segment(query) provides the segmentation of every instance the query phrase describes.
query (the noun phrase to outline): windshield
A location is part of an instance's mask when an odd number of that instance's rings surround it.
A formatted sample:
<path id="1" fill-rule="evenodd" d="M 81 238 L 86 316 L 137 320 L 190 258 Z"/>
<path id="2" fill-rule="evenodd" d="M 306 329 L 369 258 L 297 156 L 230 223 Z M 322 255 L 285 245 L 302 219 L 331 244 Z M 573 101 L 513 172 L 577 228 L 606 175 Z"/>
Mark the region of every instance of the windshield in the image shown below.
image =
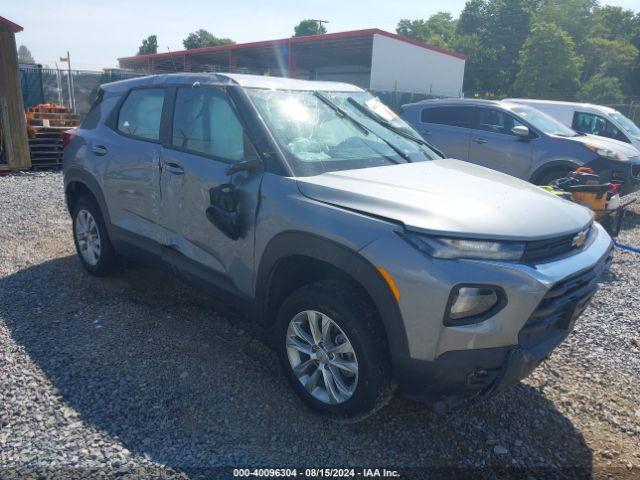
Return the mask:
<path id="1" fill-rule="evenodd" d="M 517 107 L 512 110 L 529 123 L 536 128 L 549 135 L 555 135 L 567 137 L 573 137 L 579 135 L 576 131 L 566 126 L 547 114 L 533 108 L 525 107 Z"/>
<path id="2" fill-rule="evenodd" d="M 617 112 L 611 113 L 608 115 L 615 120 L 622 126 L 624 130 L 631 135 L 640 139 L 640 128 L 631 120 L 619 112 L 615 111 Z"/>
<path id="3" fill-rule="evenodd" d="M 296 176 L 313 175 L 333 171 L 373 167 L 401 163 L 422 161 L 440 158 L 432 150 L 389 129 L 356 109 L 349 101 L 350 96 L 359 103 L 376 100 L 366 92 L 324 92 L 247 89 L 248 94 L 286 156 Z M 393 125 L 420 139 L 414 130 L 391 112 L 395 116 Z"/>

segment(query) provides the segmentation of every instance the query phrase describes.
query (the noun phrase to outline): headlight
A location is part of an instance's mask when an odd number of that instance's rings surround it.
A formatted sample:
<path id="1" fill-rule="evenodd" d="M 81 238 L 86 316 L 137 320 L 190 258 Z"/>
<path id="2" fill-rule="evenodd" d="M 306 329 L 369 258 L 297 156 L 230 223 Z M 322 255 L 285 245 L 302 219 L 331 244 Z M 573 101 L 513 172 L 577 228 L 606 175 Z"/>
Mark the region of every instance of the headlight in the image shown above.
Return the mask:
<path id="1" fill-rule="evenodd" d="M 507 242 L 476 240 L 430 236 L 404 232 L 400 235 L 416 248 L 432 257 L 446 259 L 483 259 L 509 261 L 519 261 L 524 253 L 524 243 L 518 242 Z"/>
<path id="2" fill-rule="evenodd" d="M 587 148 L 602 157 L 610 159 L 624 161 L 628 160 L 628 158 L 625 154 L 611 150 L 611 149 L 599 147 L 591 144 L 584 144 L 586 148 Z"/>

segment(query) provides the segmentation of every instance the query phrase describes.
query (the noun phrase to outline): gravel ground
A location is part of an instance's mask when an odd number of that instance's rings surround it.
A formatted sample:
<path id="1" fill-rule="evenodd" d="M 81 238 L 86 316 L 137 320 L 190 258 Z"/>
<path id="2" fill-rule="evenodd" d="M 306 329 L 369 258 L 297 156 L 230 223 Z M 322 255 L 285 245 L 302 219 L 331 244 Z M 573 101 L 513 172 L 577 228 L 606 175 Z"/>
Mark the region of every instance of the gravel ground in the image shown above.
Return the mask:
<path id="1" fill-rule="evenodd" d="M 157 270 L 131 266 L 111 278 L 99 279 L 86 275 L 74 255 L 69 218 L 64 206 L 60 173 L 45 173 L 0 178 L 0 479 L 21 476 L 89 476 L 221 477 L 220 466 L 280 466 L 515 467 L 531 469 L 533 479 L 546 476 L 639 478 L 640 472 L 640 255 L 619 251 L 593 302 L 565 343 L 529 379 L 494 399 L 441 418 L 424 405 L 398 398 L 372 418 L 355 425 L 336 425 L 314 415 L 299 402 L 287 386 L 272 352 L 246 331 L 252 329 L 243 319 L 208 297 Z M 619 240 L 640 247 L 640 208 L 635 208 Z"/>

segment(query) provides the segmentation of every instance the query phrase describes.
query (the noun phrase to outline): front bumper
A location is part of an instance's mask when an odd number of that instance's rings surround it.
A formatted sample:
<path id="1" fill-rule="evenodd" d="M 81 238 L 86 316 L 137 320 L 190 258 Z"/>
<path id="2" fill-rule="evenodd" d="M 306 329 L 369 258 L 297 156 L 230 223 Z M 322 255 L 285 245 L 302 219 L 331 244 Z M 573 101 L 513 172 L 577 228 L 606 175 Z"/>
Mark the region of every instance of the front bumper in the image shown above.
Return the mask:
<path id="1" fill-rule="evenodd" d="M 429 400 L 450 399 L 455 403 L 464 399 L 490 396 L 503 390 L 525 377 L 534 369 L 565 339 L 596 290 L 598 280 L 612 260 L 612 241 L 601 226 L 596 224 L 596 234 L 581 252 L 559 260 L 535 266 L 477 261 L 448 261 L 447 270 L 434 268 L 442 265 L 442 261 L 429 260 L 432 268 L 420 272 L 423 278 L 419 296 L 413 297 L 412 282 L 418 274 L 407 277 L 408 267 L 404 268 L 405 276 L 395 275 L 401 293 L 400 304 L 408 340 L 409 352 L 392 352 L 394 368 L 399 385 L 404 392 L 415 398 Z M 506 290 L 508 305 L 493 317 L 478 324 L 456 327 L 445 327 L 442 323 L 445 306 L 437 304 L 438 295 L 425 291 L 425 281 L 444 298 L 454 284 L 468 282 L 500 285 Z M 408 317 L 414 312 L 421 312 L 421 318 Z M 425 301 L 432 304 L 425 308 Z"/>
<path id="2" fill-rule="evenodd" d="M 640 157 L 633 157 L 626 161 L 614 160 L 602 157 L 599 157 L 586 165 L 599 175 L 601 179 L 607 182 L 620 183 L 619 191 L 621 195 L 626 195 L 634 192 L 640 189 Z"/>

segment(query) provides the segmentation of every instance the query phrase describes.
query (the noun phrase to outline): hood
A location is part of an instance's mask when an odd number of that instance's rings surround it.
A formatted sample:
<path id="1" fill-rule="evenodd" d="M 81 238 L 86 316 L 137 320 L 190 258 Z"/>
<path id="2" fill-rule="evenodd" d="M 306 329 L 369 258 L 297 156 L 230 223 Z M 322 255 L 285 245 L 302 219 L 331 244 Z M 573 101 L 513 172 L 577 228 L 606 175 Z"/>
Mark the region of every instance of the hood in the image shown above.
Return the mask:
<path id="1" fill-rule="evenodd" d="M 588 135 L 581 135 L 573 137 L 562 137 L 562 139 L 585 144 L 590 144 L 600 148 L 606 148 L 613 151 L 622 153 L 628 157 L 636 157 L 640 155 L 640 151 L 631 144 L 617 140 L 611 139 L 605 137 L 587 134 Z"/>
<path id="2" fill-rule="evenodd" d="M 585 227 L 594 217 L 590 210 L 559 198 L 522 180 L 466 162 L 448 159 L 325 173 L 317 176 L 296 178 L 302 195 L 319 201 L 402 223 L 407 229 L 421 232 L 478 238 L 492 238 L 508 240 L 529 240 L 571 234 Z"/>

